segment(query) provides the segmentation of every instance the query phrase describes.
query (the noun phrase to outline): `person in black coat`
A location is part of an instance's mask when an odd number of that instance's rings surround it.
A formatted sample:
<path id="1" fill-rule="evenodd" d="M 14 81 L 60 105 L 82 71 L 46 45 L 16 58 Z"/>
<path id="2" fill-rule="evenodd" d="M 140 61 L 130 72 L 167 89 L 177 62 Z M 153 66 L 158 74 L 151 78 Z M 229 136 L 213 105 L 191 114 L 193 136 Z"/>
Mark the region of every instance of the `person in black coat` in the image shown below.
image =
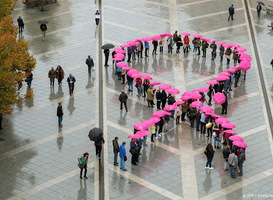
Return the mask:
<path id="1" fill-rule="evenodd" d="M 167 94 L 164 89 L 163 91 L 162 89 L 161 96 L 162 108 L 163 110 L 166 104 L 167 98 Z"/>
<path id="2" fill-rule="evenodd" d="M 102 146 L 105 142 L 104 138 L 101 136 L 100 139 L 95 142 L 96 153 L 96 157 L 97 155 L 100 161 L 101 158 L 101 152 Z"/>
<path id="3" fill-rule="evenodd" d="M 88 73 L 91 78 L 91 68 L 94 67 L 94 62 L 90 55 L 87 56 L 89 57 L 85 60 L 87 61 L 85 62 L 88 67 Z"/>
<path id="4" fill-rule="evenodd" d="M 19 16 L 17 20 L 19 29 L 19 33 L 23 32 L 24 27 L 24 23 L 22 18 Z"/>
<path id="5" fill-rule="evenodd" d="M 161 108 L 161 103 L 162 95 L 160 89 L 158 89 L 156 93 L 157 105 L 157 109 L 160 110 L 161 109 L 160 106 Z"/>
<path id="6" fill-rule="evenodd" d="M 233 4 L 229 7 L 228 12 L 229 10 L 229 16 L 228 21 L 229 21 L 231 17 L 231 20 L 233 20 L 233 16 L 235 12 L 235 10 L 233 6 Z"/>
<path id="7" fill-rule="evenodd" d="M 57 112 L 58 122 L 59 127 L 60 127 L 64 126 L 62 125 L 63 115 L 62 103 L 60 102 L 57 108 Z"/>
<path id="8" fill-rule="evenodd" d="M 238 82 L 241 75 L 241 71 L 239 68 L 235 73 L 235 88 L 239 87 L 238 86 Z"/>
<path id="9" fill-rule="evenodd" d="M 157 52 L 158 42 L 157 40 L 156 40 L 152 42 L 154 48 L 152 53 L 153 55 L 157 55 L 156 50 Z"/>
<path id="10" fill-rule="evenodd" d="M 105 66 L 109 66 L 108 63 L 108 61 L 110 53 L 109 49 L 105 49 L 104 51 L 105 57 Z"/>
<path id="11" fill-rule="evenodd" d="M 130 152 L 132 155 L 131 164 L 136 165 L 137 165 L 139 153 L 139 149 L 138 145 L 136 141 L 136 139 L 132 138 L 131 142 L 130 143 Z"/>
<path id="12" fill-rule="evenodd" d="M 225 102 L 222 104 L 222 113 L 220 114 L 227 114 L 227 110 L 228 102 L 227 95 L 225 91 L 222 91 L 224 94 L 226 98 Z"/>
<path id="13" fill-rule="evenodd" d="M 182 39 L 181 40 L 181 35 L 179 35 L 177 39 L 176 45 L 177 47 L 176 53 L 178 53 L 176 54 L 180 53 L 180 47 L 183 46 Z"/>
<path id="14" fill-rule="evenodd" d="M 123 108 L 122 104 L 124 104 L 124 106 L 126 110 L 126 112 L 128 112 L 127 105 L 127 101 L 128 97 L 126 93 L 124 93 L 124 90 L 122 90 L 120 96 L 119 95 L 120 106 L 120 110 L 124 109 Z"/>
<path id="15" fill-rule="evenodd" d="M 76 81 L 75 77 L 73 76 L 72 75 L 71 73 L 67 79 L 69 90 L 70 96 L 72 96 L 74 89 L 74 84 Z"/>

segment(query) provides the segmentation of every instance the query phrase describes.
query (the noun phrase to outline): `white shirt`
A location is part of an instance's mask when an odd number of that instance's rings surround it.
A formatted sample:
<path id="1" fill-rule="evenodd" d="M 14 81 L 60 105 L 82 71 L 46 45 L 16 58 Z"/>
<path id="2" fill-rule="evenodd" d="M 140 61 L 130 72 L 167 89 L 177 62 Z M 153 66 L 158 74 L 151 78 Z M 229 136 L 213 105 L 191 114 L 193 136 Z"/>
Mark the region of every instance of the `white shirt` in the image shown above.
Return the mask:
<path id="1" fill-rule="evenodd" d="M 100 14 L 99 13 L 95 13 L 95 19 L 100 19 Z"/>

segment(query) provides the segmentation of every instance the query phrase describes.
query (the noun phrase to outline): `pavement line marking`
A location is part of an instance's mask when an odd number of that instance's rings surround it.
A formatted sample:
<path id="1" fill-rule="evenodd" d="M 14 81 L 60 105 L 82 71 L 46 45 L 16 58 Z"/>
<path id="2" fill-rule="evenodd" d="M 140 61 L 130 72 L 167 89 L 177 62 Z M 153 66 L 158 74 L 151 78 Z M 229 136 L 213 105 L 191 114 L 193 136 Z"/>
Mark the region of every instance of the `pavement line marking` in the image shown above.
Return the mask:
<path id="1" fill-rule="evenodd" d="M 169 199 L 178 200 L 183 199 L 183 198 L 161 187 L 160 187 L 133 174 L 128 172 L 124 172 L 118 169 L 118 167 L 115 167 L 115 168 L 111 165 L 109 165 L 109 169 L 120 175 L 124 176 L 126 179 L 130 179 L 130 180 L 135 182 L 155 192 L 160 194 L 160 195 L 164 196 Z"/>
<path id="2" fill-rule="evenodd" d="M 246 137 L 254 134 L 264 130 L 266 129 L 266 125 L 262 125 L 253 129 L 251 129 L 239 134 L 238 135 L 242 137 Z M 202 148 L 195 149 L 193 153 L 195 156 L 204 152 L 205 147 L 200 147 Z"/>
<path id="3" fill-rule="evenodd" d="M 56 104 L 63 101 L 74 97 L 79 96 L 83 94 L 87 94 L 87 93 L 92 91 L 96 89 L 93 87 L 91 88 L 85 89 L 78 92 L 74 93 L 72 97 L 70 97 L 70 95 L 65 96 L 60 98 L 55 99 L 51 101 L 48 101 L 44 103 L 37 105 L 31 107 L 25 110 L 15 112 L 11 115 L 16 116 L 17 116 L 37 110 L 48 106 Z"/>
<path id="4" fill-rule="evenodd" d="M 263 179 L 268 177 L 269 176 L 273 175 L 273 168 L 272 168 L 270 169 L 269 169 L 253 176 L 246 179 L 242 179 L 242 180 L 238 182 L 226 187 L 215 192 L 201 198 L 199 199 L 202 200 L 207 200 L 216 199 L 223 196 L 235 191 L 241 188 L 244 188 L 249 185 L 257 182 Z"/>
<path id="5" fill-rule="evenodd" d="M 204 15 L 202 15 L 190 18 L 179 20 L 179 22 L 187 22 L 193 20 L 206 18 L 204 17 L 211 17 L 216 15 L 227 14 L 227 11 L 222 11 L 220 12 L 212 13 Z M 236 8 L 236 12 L 240 11 L 238 10 L 243 10 L 243 7 L 239 8 Z"/>
<path id="6" fill-rule="evenodd" d="M 244 24 L 233 25 L 235 26 L 230 26 L 222 28 L 209 31 L 200 33 L 202 35 L 210 33 L 214 33 L 222 31 L 225 31 L 231 29 L 235 30 L 237 28 L 243 27 L 247 25 L 246 23 L 242 23 Z"/>
<path id="7" fill-rule="evenodd" d="M 183 4 L 177 5 L 177 7 L 181 7 L 194 5 L 198 4 L 205 3 L 213 1 L 216 1 L 214 0 L 205 0 L 201 1 L 197 1 Z"/>
<path id="8" fill-rule="evenodd" d="M 67 46 L 61 47 L 62 48 L 57 48 L 53 50 L 49 51 L 43 53 L 35 54 L 35 58 L 39 58 L 39 57 L 47 55 L 58 52 L 58 51 L 62 51 L 72 48 L 80 46 L 84 44 L 90 43 L 95 41 L 94 37 L 93 39 L 90 39 L 77 43 Z"/>
<path id="9" fill-rule="evenodd" d="M 73 177 L 78 174 L 79 174 L 79 169 L 74 169 L 76 170 L 73 170 L 57 177 L 41 184 L 25 191 L 13 196 L 7 199 L 10 200 L 18 200 L 23 199 L 29 196 L 46 189 L 51 187 L 59 183 L 64 182 L 64 181 Z M 94 166 L 94 162 L 92 162 L 88 164 L 88 169 L 92 169 Z M 95 182 L 94 184 L 96 184 Z"/>
<path id="10" fill-rule="evenodd" d="M 138 12 L 135 12 L 131 10 L 127 10 L 120 8 L 114 7 L 107 5 L 103 6 L 108 9 L 116 10 L 125 12 L 127 13 L 136 15 L 148 18 L 157 19 L 155 20 L 169 22 L 169 20 L 164 19 L 160 18 L 150 15 L 143 14 Z"/>
<path id="11" fill-rule="evenodd" d="M 92 120 L 87 122 L 86 122 L 73 127 L 68 129 L 67 130 L 55 133 L 52 135 L 43 138 L 25 145 L 19 147 L 1 154 L 0 156 L 0 160 L 1 160 L 5 159 L 14 155 L 22 152 L 37 146 L 58 138 L 71 133 L 75 131 L 77 131 L 92 125 L 95 121 L 96 120 Z M 63 134 L 60 134 L 61 133 Z"/>

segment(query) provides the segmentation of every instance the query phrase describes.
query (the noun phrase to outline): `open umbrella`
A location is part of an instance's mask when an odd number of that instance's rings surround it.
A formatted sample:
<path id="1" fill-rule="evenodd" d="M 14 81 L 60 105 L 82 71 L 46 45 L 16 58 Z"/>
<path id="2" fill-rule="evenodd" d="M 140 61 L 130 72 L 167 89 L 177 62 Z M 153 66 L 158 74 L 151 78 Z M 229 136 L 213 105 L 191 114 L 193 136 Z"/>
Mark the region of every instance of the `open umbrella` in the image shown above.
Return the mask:
<path id="1" fill-rule="evenodd" d="M 126 51 L 120 48 L 116 48 L 113 50 L 117 53 L 126 53 Z"/>
<path id="2" fill-rule="evenodd" d="M 211 107 L 207 106 L 204 106 L 200 108 L 201 113 L 202 112 L 206 112 L 210 113 L 214 111 L 213 110 Z"/>
<path id="3" fill-rule="evenodd" d="M 124 62 L 119 62 L 115 65 L 117 65 L 117 67 L 122 67 L 120 68 L 124 67 L 129 66 Z"/>
<path id="4" fill-rule="evenodd" d="M 205 113 L 205 116 L 210 116 L 214 118 L 215 119 L 219 118 L 221 116 L 211 113 Z"/>
<path id="5" fill-rule="evenodd" d="M 129 135 L 128 138 L 140 138 L 143 137 L 137 134 L 131 134 L 133 135 Z"/>
<path id="6" fill-rule="evenodd" d="M 122 70 L 130 70 L 134 68 L 131 67 L 127 67 L 129 66 L 125 67 L 127 66 L 123 67 L 122 66 Z"/>
<path id="7" fill-rule="evenodd" d="M 140 74 L 136 73 L 128 76 L 131 76 L 129 77 L 136 78 L 141 78 L 143 76 Z"/>
<path id="8" fill-rule="evenodd" d="M 222 81 L 230 79 L 229 77 L 225 76 L 218 76 L 214 78 L 216 79 L 214 80 Z"/>
<path id="9" fill-rule="evenodd" d="M 170 94 L 179 94 L 181 92 L 179 90 L 175 88 L 172 88 L 166 91 Z"/>
<path id="10" fill-rule="evenodd" d="M 230 123 L 226 123 L 222 124 L 222 127 L 225 128 L 236 128 L 236 126 L 234 124 Z"/>
<path id="11" fill-rule="evenodd" d="M 134 123 L 134 127 L 133 125 L 134 129 L 139 130 L 144 130 L 148 128 L 148 125 L 144 123 L 136 123 L 135 125 Z"/>
<path id="12" fill-rule="evenodd" d="M 194 101 L 196 102 L 192 102 L 190 105 L 190 107 L 195 108 L 200 107 L 204 104 L 203 103 L 199 101 Z"/>
<path id="13" fill-rule="evenodd" d="M 237 133 L 235 131 L 231 130 L 226 130 L 223 132 L 230 134 L 237 135 Z"/>
<path id="14" fill-rule="evenodd" d="M 130 76 L 133 74 L 138 74 L 139 72 L 139 71 L 135 69 L 132 69 L 130 70 L 126 73 Z"/>
<path id="15" fill-rule="evenodd" d="M 196 90 L 199 92 L 209 92 L 209 89 L 205 87 L 202 87 Z"/>
<path id="16" fill-rule="evenodd" d="M 211 81 L 207 81 L 206 84 L 211 85 L 219 84 L 217 83 L 219 82 L 212 80 Z"/>
<path id="17" fill-rule="evenodd" d="M 216 43 L 221 45 L 226 44 L 225 42 L 219 41 Z"/>
<path id="18" fill-rule="evenodd" d="M 175 106 L 185 103 L 185 101 L 176 101 L 173 105 Z"/>
<path id="19" fill-rule="evenodd" d="M 214 121 L 218 124 L 230 123 L 229 122 L 229 120 L 225 118 L 221 117 L 217 119 Z"/>
<path id="20" fill-rule="evenodd" d="M 156 35 L 151 38 L 153 39 L 151 40 L 156 41 L 161 39 L 161 36 L 160 35 Z"/>
<path id="21" fill-rule="evenodd" d="M 181 35 L 190 36 L 191 34 L 186 32 L 182 32 Z"/>
<path id="22" fill-rule="evenodd" d="M 152 37 L 147 37 L 143 38 L 143 40 L 147 42 L 152 40 Z"/>
<path id="23" fill-rule="evenodd" d="M 138 44 L 134 41 L 127 41 L 127 45 L 128 44 L 131 46 L 136 46 Z"/>
<path id="24" fill-rule="evenodd" d="M 232 74 L 225 72 L 220 72 L 219 75 L 222 76 L 230 76 Z"/>
<path id="25" fill-rule="evenodd" d="M 201 38 L 203 37 L 199 34 L 198 34 L 191 35 L 195 38 Z"/>
<path id="26" fill-rule="evenodd" d="M 265 4 L 261 1 L 257 1 L 257 3 L 262 5 L 265 6 Z"/>
<path id="27" fill-rule="evenodd" d="M 102 137 L 103 133 L 101 129 L 100 128 L 96 128 L 96 127 L 92 129 L 89 131 L 89 132 L 88 136 L 91 141 L 97 141 Z"/>
<path id="28" fill-rule="evenodd" d="M 160 85 L 162 83 L 160 82 L 151 82 L 149 85 L 149 86 Z"/>
<path id="29" fill-rule="evenodd" d="M 176 110 L 178 108 L 174 105 L 167 105 L 169 106 L 165 106 L 164 109 L 166 111 Z"/>
<path id="30" fill-rule="evenodd" d="M 138 131 L 134 134 L 136 134 L 142 137 L 148 135 L 150 132 L 146 130 L 140 130 L 142 131 Z"/>
<path id="31" fill-rule="evenodd" d="M 120 57 L 115 57 L 117 58 L 114 58 L 111 60 L 120 61 L 124 59 Z"/>
<path id="32" fill-rule="evenodd" d="M 223 104 L 226 100 L 226 96 L 222 93 L 218 92 L 216 93 L 215 93 L 213 97 L 213 101 L 217 104 Z"/>
<path id="33" fill-rule="evenodd" d="M 109 43 L 108 44 L 104 44 L 101 48 L 102 49 L 110 49 L 114 48 L 114 45 Z"/>
<path id="34" fill-rule="evenodd" d="M 47 24 L 49 22 L 46 20 L 39 20 L 38 23 L 41 24 Z"/>
<path id="35" fill-rule="evenodd" d="M 143 122 L 147 125 L 150 126 L 151 126 L 160 121 L 160 118 L 158 117 L 153 117 Z"/>
<path id="36" fill-rule="evenodd" d="M 245 148 L 249 147 L 244 143 L 240 141 L 235 141 L 234 140 L 233 145 L 244 148 Z"/>
<path id="37" fill-rule="evenodd" d="M 230 140 L 235 141 L 239 141 L 243 142 L 245 140 L 241 137 L 236 135 L 234 136 L 229 137 Z"/>
<path id="38" fill-rule="evenodd" d="M 120 58 L 124 59 L 125 57 L 126 56 L 122 53 L 117 53 L 113 56 L 116 58 Z"/>
<path id="39" fill-rule="evenodd" d="M 171 88 L 172 87 L 168 84 L 163 84 L 159 86 L 159 89 L 162 90 L 167 90 Z"/>
<path id="40" fill-rule="evenodd" d="M 192 99 L 197 99 L 195 100 L 202 98 L 202 95 L 200 93 L 192 92 L 191 95 Z"/>
<path id="41" fill-rule="evenodd" d="M 171 115 L 171 113 L 164 111 L 160 110 L 155 112 L 151 115 L 154 117 L 163 117 L 165 115 Z"/>
<path id="42" fill-rule="evenodd" d="M 184 95 L 179 99 L 183 100 L 187 100 L 192 99 L 191 95 Z"/>
<path id="43" fill-rule="evenodd" d="M 152 77 L 150 75 L 146 74 L 142 74 L 142 76 L 143 78 L 148 80 L 152 80 Z"/>

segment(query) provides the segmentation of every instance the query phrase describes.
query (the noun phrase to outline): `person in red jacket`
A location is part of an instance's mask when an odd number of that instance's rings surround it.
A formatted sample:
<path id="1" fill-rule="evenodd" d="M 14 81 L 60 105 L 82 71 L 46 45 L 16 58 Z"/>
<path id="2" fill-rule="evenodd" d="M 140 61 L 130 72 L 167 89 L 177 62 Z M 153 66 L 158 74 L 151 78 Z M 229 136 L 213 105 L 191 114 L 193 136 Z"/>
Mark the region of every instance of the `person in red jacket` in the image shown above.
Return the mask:
<path id="1" fill-rule="evenodd" d="M 188 36 L 185 36 L 183 40 L 184 40 L 184 54 L 189 52 L 190 45 L 189 44 L 190 41 Z"/>
<path id="2" fill-rule="evenodd" d="M 138 78 L 135 80 L 136 84 L 135 86 L 137 87 L 138 91 L 138 95 L 136 96 L 140 97 L 142 93 L 142 79 L 140 78 Z"/>

